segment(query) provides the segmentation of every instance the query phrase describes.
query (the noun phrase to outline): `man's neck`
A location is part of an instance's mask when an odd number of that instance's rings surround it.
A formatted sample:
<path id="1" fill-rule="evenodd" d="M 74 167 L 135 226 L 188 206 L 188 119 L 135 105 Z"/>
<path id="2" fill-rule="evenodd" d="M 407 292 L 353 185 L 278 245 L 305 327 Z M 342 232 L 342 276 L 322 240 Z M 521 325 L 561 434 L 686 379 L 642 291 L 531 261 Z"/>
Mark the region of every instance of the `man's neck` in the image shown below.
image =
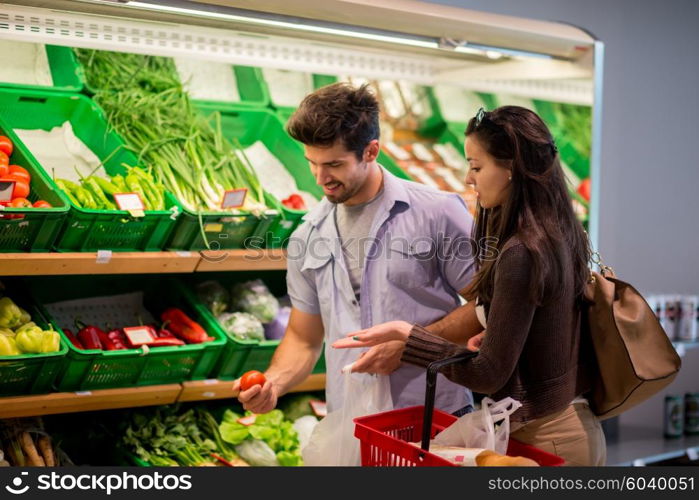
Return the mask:
<path id="1" fill-rule="evenodd" d="M 348 206 L 355 206 L 369 201 L 376 197 L 383 187 L 383 171 L 376 161 L 366 164 L 369 170 L 369 174 L 366 181 L 358 193 L 343 203 Z"/>

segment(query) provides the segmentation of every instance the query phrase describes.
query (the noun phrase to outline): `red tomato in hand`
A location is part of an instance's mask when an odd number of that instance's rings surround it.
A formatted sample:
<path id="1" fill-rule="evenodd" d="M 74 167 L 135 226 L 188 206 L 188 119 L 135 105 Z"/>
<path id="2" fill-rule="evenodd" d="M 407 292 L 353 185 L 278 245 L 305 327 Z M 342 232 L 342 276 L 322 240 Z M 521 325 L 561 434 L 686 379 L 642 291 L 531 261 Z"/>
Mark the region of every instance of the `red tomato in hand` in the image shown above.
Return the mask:
<path id="1" fill-rule="evenodd" d="M 29 184 L 31 180 L 31 176 L 28 171 L 24 168 L 18 165 L 9 165 L 9 173 L 8 175 L 19 180 L 23 180 L 25 182 Z"/>
<path id="2" fill-rule="evenodd" d="M 591 192 L 591 178 L 586 178 L 578 185 L 577 191 L 586 201 L 590 202 Z"/>
<path id="3" fill-rule="evenodd" d="M 254 370 L 246 372 L 241 378 L 240 385 L 241 390 L 245 391 L 257 385 L 262 385 L 266 382 L 266 378 L 261 372 Z"/>
<path id="4" fill-rule="evenodd" d="M 13 145 L 9 138 L 5 136 L 0 136 L 0 151 L 4 152 L 8 157 L 12 155 L 13 149 Z"/>

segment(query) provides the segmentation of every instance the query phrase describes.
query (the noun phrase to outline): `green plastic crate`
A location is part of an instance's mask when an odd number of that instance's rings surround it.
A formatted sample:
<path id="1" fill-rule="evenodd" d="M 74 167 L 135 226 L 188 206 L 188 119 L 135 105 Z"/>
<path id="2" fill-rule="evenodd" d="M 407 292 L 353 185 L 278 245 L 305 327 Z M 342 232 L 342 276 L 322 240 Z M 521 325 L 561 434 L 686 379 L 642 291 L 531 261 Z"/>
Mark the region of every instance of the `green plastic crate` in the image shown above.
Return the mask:
<path id="1" fill-rule="evenodd" d="M 54 353 L 32 354 L 26 354 L 14 356 L 0 356 L 0 397 L 48 393 L 52 391 L 54 383 L 64 363 L 64 359 L 68 351 L 67 342 L 61 337 L 60 350 Z M 9 294 L 16 304 L 23 308 L 29 313 L 36 324 L 44 329 L 48 329 L 48 324 L 32 302 L 14 294 Z"/>
<path id="2" fill-rule="evenodd" d="M 222 354 L 212 372 L 210 377 L 225 380 L 233 380 L 250 370 L 264 371 L 268 368 L 275 350 L 279 344 L 280 340 L 242 340 L 230 335 L 222 328 L 213 314 L 196 296 L 194 289 L 198 283 L 214 279 L 229 289 L 235 282 L 243 282 L 260 278 L 265 282 L 275 296 L 281 296 L 286 292 L 285 273 L 271 271 L 267 272 L 240 272 L 233 275 L 229 273 L 211 273 L 204 277 L 199 276 L 193 277 L 179 283 L 181 288 L 179 292 L 190 301 L 195 303 L 203 309 L 202 325 L 209 331 L 215 331 L 227 339 Z M 326 367 L 323 353 L 313 369 L 312 373 L 325 373 Z"/>
<path id="3" fill-rule="evenodd" d="M 234 65 L 232 67 L 236 80 L 238 90 L 241 100 L 236 102 L 225 102 L 193 99 L 193 103 L 198 104 L 222 107 L 232 106 L 237 107 L 264 108 L 269 107 L 270 99 L 268 89 L 264 81 L 260 68 L 256 67 L 242 66 Z"/>
<path id="4" fill-rule="evenodd" d="M 323 194 L 322 190 L 317 184 L 304 157 L 303 150 L 298 143 L 289 137 L 276 114 L 268 110 L 255 110 L 238 107 L 229 107 L 225 109 L 212 105 L 202 105 L 198 107 L 203 114 L 210 114 L 218 111 L 221 115 L 221 125 L 223 133 L 227 138 L 236 138 L 244 148 L 259 140 L 279 159 L 294 178 L 299 189 L 310 193 L 318 199 L 322 198 Z M 281 247 L 291 234 L 306 212 L 292 209 L 282 206 L 283 216 L 270 221 L 267 225 L 261 224 L 255 232 L 255 236 L 260 238 L 269 247 Z"/>
<path id="5" fill-rule="evenodd" d="M 68 352 L 57 382 L 57 390 L 62 391 L 75 391 L 179 383 L 190 380 L 205 380 L 217 362 L 226 339 L 219 331 L 208 328 L 204 322 L 206 312 L 203 307 L 190 301 L 188 296 L 182 295 L 172 279 L 164 280 L 160 277 L 92 276 L 88 277 L 72 276 L 56 278 L 36 278 L 28 281 L 31 293 L 41 312 L 62 336 L 68 345 Z M 65 300 L 113 295 L 144 290 L 144 304 L 157 320 L 161 312 L 168 307 L 179 307 L 190 317 L 202 325 L 215 340 L 203 343 L 180 346 L 151 348 L 146 355 L 141 349 L 131 349 L 110 351 L 92 350 L 79 350 L 69 343 L 62 330 L 43 305 Z"/>
<path id="6" fill-rule="evenodd" d="M 25 167 L 31 176 L 29 200 L 35 202 L 41 199 L 51 204 L 52 208 L 35 208 L 25 209 L 0 207 L 0 252 L 46 252 L 51 250 L 62 228 L 67 216 L 69 207 L 63 196 L 59 194 L 49 177 L 34 161 L 11 129 L 0 115 L 0 135 L 5 135 L 13 142 L 14 150 L 9 163 Z M 9 216 L 20 217 L 10 219 Z"/>
<path id="7" fill-rule="evenodd" d="M 82 69 L 75 56 L 72 48 L 52 45 L 45 45 L 46 52 L 53 81 L 53 86 L 30 85 L 7 82 L 0 81 L 0 87 L 7 88 L 25 89 L 46 90 L 52 90 L 68 92 L 80 92 L 83 88 L 83 79 Z"/>
<path id="8" fill-rule="evenodd" d="M 14 129 L 38 129 L 48 130 L 69 120 L 76 135 L 102 160 L 106 160 L 104 167 L 109 175 L 125 174 L 126 170 L 121 164 L 137 165 L 135 156 L 123 147 L 123 143 L 117 134 L 110 130 L 99 107 L 85 96 L 43 91 L 0 89 L 0 113 L 8 126 Z M 124 210 L 96 210 L 81 208 L 72 204 L 62 191 L 58 190 L 62 199 L 72 208 L 54 246 L 60 251 L 93 251 L 104 249 L 119 251 L 157 251 L 162 249 L 167 238 L 175 227 L 177 213 L 170 210 L 160 211 L 148 211 L 144 217 L 132 217 Z M 27 157 L 37 168 L 41 168 L 38 161 L 25 147 Z M 176 207 L 177 203 L 170 194 L 166 192 L 166 205 Z M 44 172 L 50 172 L 50 165 L 45 165 Z"/>

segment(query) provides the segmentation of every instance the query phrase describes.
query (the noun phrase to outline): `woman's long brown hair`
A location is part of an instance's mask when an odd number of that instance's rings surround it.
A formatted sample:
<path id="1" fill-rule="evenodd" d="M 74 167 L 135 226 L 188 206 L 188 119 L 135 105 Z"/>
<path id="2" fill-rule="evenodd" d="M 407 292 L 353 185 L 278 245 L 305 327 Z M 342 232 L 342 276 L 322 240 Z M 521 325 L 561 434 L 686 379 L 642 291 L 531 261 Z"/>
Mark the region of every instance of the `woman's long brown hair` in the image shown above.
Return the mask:
<path id="1" fill-rule="evenodd" d="M 575 215 L 563 172 L 551 133 L 538 115 L 528 109 L 516 106 L 503 106 L 491 112 L 480 113 L 467 124 L 466 136 L 476 139 L 481 146 L 496 159 L 498 166 L 511 169 L 511 196 L 501 206 L 489 209 L 479 207 L 474 228 L 474 242 L 488 241 L 495 244 L 498 256 L 507 241 L 516 235 L 529 251 L 533 262 L 530 293 L 531 300 L 538 304 L 544 304 L 572 287 L 577 297 L 581 297 L 589 275 L 588 266 L 590 252 L 586 233 Z M 492 257 L 492 247 L 486 251 L 477 252 L 476 263 L 478 270 L 474 280 L 465 292 L 468 299 L 477 298 L 486 303 L 492 300 L 496 259 Z"/>

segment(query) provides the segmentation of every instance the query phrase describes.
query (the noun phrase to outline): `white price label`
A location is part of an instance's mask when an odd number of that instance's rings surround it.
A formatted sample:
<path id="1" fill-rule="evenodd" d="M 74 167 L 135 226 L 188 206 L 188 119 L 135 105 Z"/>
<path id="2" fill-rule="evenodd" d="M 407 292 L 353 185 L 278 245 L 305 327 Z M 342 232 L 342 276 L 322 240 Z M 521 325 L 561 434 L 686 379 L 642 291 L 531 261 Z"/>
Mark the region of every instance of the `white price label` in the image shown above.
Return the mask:
<path id="1" fill-rule="evenodd" d="M 4 180 L 0 182 L 0 202 L 8 202 L 12 200 L 16 182 L 12 180 Z"/>
<path id="2" fill-rule="evenodd" d="M 144 211 L 145 207 L 142 199 L 139 193 L 115 193 L 114 196 L 115 201 L 120 210 L 133 211 Z"/>
<path id="3" fill-rule="evenodd" d="M 123 328 L 124 333 L 128 338 L 132 345 L 137 345 L 146 344 L 153 341 L 154 337 L 150 328 L 141 326 L 137 327 L 129 327 Z"/>
<path id="4" fill-rule="evenodd" d="M 409 153 L 395 143 L 390 141 L 389 141 L 384 144 L 385 149 L 389 152 L 389 154 L 397 160 L 403 161 L 407 161 L 411 159 L 411 157 Z"/>
<path id="5" fill-rule="evenodd" d="M 427 162 L 431 162 L 435 161 L 435 159 L 431 152 L 428 150 L 426 146 L 421 143 L 413 143 L 412 148 L 413 153 L 420 161 Z"/>
<path id="6" fill-rule="evenodd" d="M 696 461 L 699 460 L 699 448 L 688 448 L 687 450 L 687 454 L 688 458 L 692 461 Z"/>
<path id="7" fill-rule="evenodd" d="M 99 250 L 97 251 L 96 262 L 98 264 L 107 264 L 110 262 L 112 255 L 112 250 Z"/>
<path id="8" fill-rule="evenodd" d="M 77 396 L 88 396 L 92 395 L 92 392 L 90 391 L 76 391 L 75 394 Z"/>
<path id="9" fill-rule="evenodd" d="M 247 193 L 247 188 L 238 189 L 225 191 L 221 205 L 221 208 L 227 209 L 228 208 L 238 208 L 243 206 Z"/>

